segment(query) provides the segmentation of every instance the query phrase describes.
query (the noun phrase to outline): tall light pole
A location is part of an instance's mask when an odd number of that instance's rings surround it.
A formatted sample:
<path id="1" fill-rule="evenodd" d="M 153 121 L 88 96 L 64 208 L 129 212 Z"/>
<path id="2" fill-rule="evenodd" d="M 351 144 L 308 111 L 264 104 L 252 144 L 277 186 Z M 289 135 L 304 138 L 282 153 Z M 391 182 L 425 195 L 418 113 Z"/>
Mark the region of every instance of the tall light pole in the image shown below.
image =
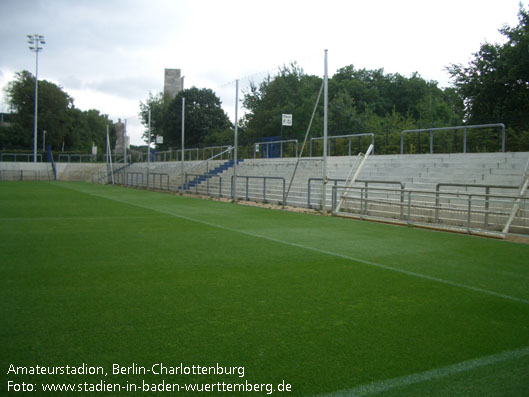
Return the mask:
<path id="1" fill-rule="evenodd" d="M 328 124 L 328 51 L 326 48 L 324 51 L 324 102 L 323 139 L 323 155 L 322 184 L 323 182 L 322 191 L 322 210 L 323 214 L 326 214 L 326 199 L 327 181 L 328 183 L 327 174 L 327 166 Z"/>
<path id="2" fill-rule="evenodd" d="M 44 36 L 37 34 L 32 35 L 27 35 L 28 41 L 30 45 L 29 49 L 36 54 L 36 63 L 35 86 L 35 98 L 34 121 L 34 149 L 33 147 L 34 155 L 34 162 L 37 162 L 37 121 L 38 99 L 38 53 L 44 48 L 39 46 L 45 44 Z"/>
<path id="3" fill-rule="evenodd" d="M 237 78 L 236 83 L 235 109 L 234 139 L 234 161 L 233 170 L 234 168 L 233 185 L 232 187 L 233 191 L 233 201 L 236 202 L 237 200 L 236 184 L 237 180 L 237 158 L 238 154 L 237 150 L 238 142 L 238 109 L 239 81 Z"/>
<path id="4" fill-rule="evenodd" d="M 185 76 L 181 77 L 182 98 L 181 121 L 181 177 L 183 181 L 184 179 L 182 178 L 185 178 L 184 173 L 184 153 L 185 131 L 185 98 L 183 89 L 184 85 L 184 80 Z M 184 186 L 184 183 L 182 183 L 181 186 Z M 183 188 L 182 191 L 183 193 Z"/>

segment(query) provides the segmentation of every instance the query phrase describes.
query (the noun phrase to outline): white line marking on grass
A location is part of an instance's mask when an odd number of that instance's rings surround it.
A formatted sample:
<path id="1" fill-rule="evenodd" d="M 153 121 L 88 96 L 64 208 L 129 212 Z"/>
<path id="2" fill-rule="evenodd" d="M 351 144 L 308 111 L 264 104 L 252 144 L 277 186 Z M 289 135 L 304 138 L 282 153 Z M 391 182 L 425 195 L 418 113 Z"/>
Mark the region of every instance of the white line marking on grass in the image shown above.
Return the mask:
<path id="1" fill-rule="evenodd" d="M 529 355 L 529 346 L 515 350 L 511 350 L 488 356 L 486 356 L 427 371 L 390 379 L 380 381 L 362 385 L 349 389 L 343 390 L 321 395 L 327 397 L 332 397 L 347 396 L 351 397 L 358 396 L 363 396 L 376 393 L 383 393 L 395 389 L 415 384 L 434 380 L 465 372 L 481 367 L 496 364 L 501 362 L 513 360 L 525 357 Z"/>
<path id="2" fill-rule="evenodd" d="M 37 221 L 60 220 L 114 220 L 143 219 L 152 219 L 154 216 L 129 216 L 123 215 L 125 216 L 71 216 L 35 217 L 11 217 L 1 218 L 0 216 L 0 221 Z M 161 213 L 158 217 L 162 217 Z"/>
<path id="3" fill-rule="evenodd" d="M 241 230 L 234 229 L 229 227 L 193 218 L 187 216 L 166 211 L 114 198 L 96 194 L 83 192 L 83 193 L 131 205 L 165 214 L 171 216 L 220 229 L 253 237 L 260 238 L 273 242 L 294 247 L 308 250 L 360 263 L 374 267 L 395 272 L 444 284 L 477 292 L 486 294 L 504 299 L 522 303 L 529 304 L 529 300 L 500 293 L 485 289 L 464 284 L 427 275 L 373 262 L 366 260 L 314 247 L 306 246 L 301 244 L 285 241 L 262 235 Z"/>

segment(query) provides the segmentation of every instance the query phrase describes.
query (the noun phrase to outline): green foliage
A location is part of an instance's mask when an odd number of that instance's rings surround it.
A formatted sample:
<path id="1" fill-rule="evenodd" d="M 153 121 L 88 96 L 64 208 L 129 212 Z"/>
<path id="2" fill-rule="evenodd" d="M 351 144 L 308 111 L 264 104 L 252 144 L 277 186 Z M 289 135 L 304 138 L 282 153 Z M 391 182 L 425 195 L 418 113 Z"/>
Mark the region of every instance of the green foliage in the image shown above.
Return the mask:
<path id="1" fill-rule="evenodd" d="M 520 5 L 519 16 L 519 24 L 515 27 L 506 26 L 499 30 L 507 40 L 504 44 L 498 44 L 484 43 L 467 66 L 459 64 L 453 64 L 447 68 L 454 82 L 458 94 L 465 102 L 465 116 L 469 123 L 503 122 L 519 131 L 526 129 L 529 117 L 529 12 Z"/>
<path id="2" fill-rule="evenodd" d="M 400 151 L 400 131 L 425 126 L 432 127 L 462 124 L 463 103 L 452 89 L 441 90 L 435 82 L 423 80 L 417 73 L 408 78 L 397 74 L 385 74 L 383 70 L 357 70 L 351 65 L 340 69 L 329 81 L 329 135 L 344 135 L 369 132 L 375 134 L 376 146 L 385 153 L 395 153 Z M 283 138 L 303 138 L 307 128 L 322 80 L 318 77 L 305 75 L 302 69 L 293 63 L 289 67 L 283 67 L 275 78 L 268 78 L 258 86 L 253 83 L 245 94 L 243 104 L 248 111 L 243 121 L 245 127 L 247 140 L 252 139 L 255 143 L 261 136 L 279 136 L 281 132 L 281 113 L 293 114 L 294 126 L 290 129 L 283 129 Z M 322 136 L 323 124 L 322 120 L 323 106 L 321 100 L 312 128 L 311 137 Z M 339 155 L 348 154 L 348 139 L 343 139 L 331 143 L 331 153 Z M 369 142 L 369 138 L 362 138 L 361 146 L 364 151 Z"/>
<path id="3" fill-rule="evenodd" d="M 182 98 L 185 97 L 185 147 L 201 147 L 207 144 L 225 144 L 230 142 L 224 142 L 232 125 L 221 106 L 221 101 L 212 90 L 193 87 L 182 91 L 173 99 L 160 93 L 154 97 L 151 93 L 145 103 L 140 103 L 140 116 L 144 125 L 148 127 L 148 113 L 151 109 L 151 141 L 154 141 L 154 135 L 160 135 L 164 137 L 164 143 L 158 146 L 159 149 L 166 149 L 170 147 L 181 147 Z M 143 136 L 146 141 L 148 140 L 148 130 L 147 128 Z"/>
<path id="4" fill-rule="evenodd" d="M 289 66 L 285 66 L 280 69 L 278 75 L 273 79 L 269 76 L 258 87 L 252 82 L 248 91 L 244 92 L 243 106 L 249 111 L 241 121 L 245 131 L 240 140 L 242 144 L 257 142 L 262 137 L 278 136 L 282 135 L 286 139 L 303 137 L 308 125 L 321 83 L 321 78 L 314 76 L 308 76 L 298 65 L 294 63 Z M 293 114 L 293 127 L 281 128 L 282 114 Z M 322 125 L 320 116 L 314 122 L 315 131 Z"/>
<path id="5" fill-rule="evenodd" d="M 483 238 L 245 206 L 104 185 L 80 183 L 0 182 L 0 246 L 2 345 L 0 382 L 6 391 L 8 381 L 40 383 L 105 384 L 180 383 L 291 383 L 293 393 L 279 396 L 322 395 L 367 384 L 356 396 L 373 390 L 372 381 L 384 387 L 384 396 L 526 396 L 529 385 L 528 334 L 529 300 L 529 245 Z M 112 374 L 113 363 L 151 367 L 154 363 L 212 366 L 245 366 L 245 377 L 208 374 L 192 375 Z M 8 374 L 8 366 L 82 366 L 104 366 L 108 377 L 84 374 L 35 376 Z M 515 350 L 498 363 L 488 356 Z M 386 381 L 410 376 L 415 382 Z M 438 377 L 446 367 L 450 376 Z M 266 395 L 252 392 L 238 395 Z M 392 383 L 400 387 L 387 390 Z M 486 365 L 472 367 L 472 362 Z"/>
<path id="6" fill-rule="evenodd" d="M 106 147 L 106 125 L 112 123 L 106 115 L 101 115 L 98 110 L 82 111 L 74 107 L 73 100 L 62 88 L 46 80 L 38 80 L 38 146 L 40 150 L 43 131 L 46 131 L 46 145 L 51 144 L 54 150 L 64 149 L 70 151 L 90 151 L 93 143 L 100 148 Z M 35 77 L 27 71 L 17 72 L 14 80 L 7 85 L 5 92 L 10 105 L 14 112 L 11 118 L 11 125 L 0 128 L 0 148 L 7 149 L 28 149 L 33 147 L 33 132 L 35 97 Z M 110 130 L 111 141 L 115 143 L 115 131 L 112 124 Z"/>

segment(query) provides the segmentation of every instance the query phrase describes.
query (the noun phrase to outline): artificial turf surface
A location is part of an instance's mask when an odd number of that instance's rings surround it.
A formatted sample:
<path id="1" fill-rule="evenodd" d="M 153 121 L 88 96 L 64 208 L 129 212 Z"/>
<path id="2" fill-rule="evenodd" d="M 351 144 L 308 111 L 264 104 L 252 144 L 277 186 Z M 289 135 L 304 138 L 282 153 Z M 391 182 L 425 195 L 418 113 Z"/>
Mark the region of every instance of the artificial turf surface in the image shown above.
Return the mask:
<path id="1" fill-rule="evenodd" d="M 1 393 L 7 393 L 8 381 L 33 383 L 37 394 L 44 383 L 136 383 L 231 383 L 272 384 L 277 395 L 277 385 L 286 381 L 295 395 L 313 395 L 337 392 L 368 394 L 362 385 L 383 384 L 370 392 L 381 395 L 529 395 L 529 245 L 487 239 L 312 215 L 285 212 L 152 192 L 80 183 L 0 182 L 0 287 Z M 111 374 L 115 363 L 122 366 L 187 365 L 244 367 L 244 375 L 197 375 Z M 37 375 L 8 373 L 10 366 L 81 366 L 102 366 L 109 375 Z M 385 387 L 383 382 L 507 352 L 515 352 L 505 360 L 487 361 L 459 372 Z M 150 394 L 139 392 L 106 393 L 119 395 Z M 242 394 L 265 395 L 270 390 Z M 94 394 L 78 392 L 63 395 Z"/>

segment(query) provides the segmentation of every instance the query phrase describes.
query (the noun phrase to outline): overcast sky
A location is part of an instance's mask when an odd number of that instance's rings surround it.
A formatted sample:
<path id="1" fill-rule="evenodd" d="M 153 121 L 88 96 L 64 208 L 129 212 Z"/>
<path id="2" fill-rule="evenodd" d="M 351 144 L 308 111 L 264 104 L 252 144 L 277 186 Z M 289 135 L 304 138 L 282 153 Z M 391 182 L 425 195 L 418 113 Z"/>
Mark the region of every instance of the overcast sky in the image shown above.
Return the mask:
<path id="1" fill-rule="evenodd" d="M 138 120 L 139 102 L 163 90 L 164 68 L 180 68 L 187 87 L 211 88 L 219 96 L 230 119 L 234 121 L 235 80 L 240 79 L 240 88 L 247 86 L 250 80 L 258 82 L 269 74 L 274 75 L 280 66 L 295 61 L 309 74 L 323 75 L 324 49 L 328 49 L 329 75 L 333 75 L 337 69 L 352 64 L 357 68 L 384 69 L 389 73 L 410 74 L 417 71 L 424 79 L 438 81 L 442 88 L 451 84 L 444 68 L 453 63 L 467 63 L 483 42 L 503 42 L 498 30 L 504 25 L 516 26 L 519 0 L 319 0 L 254 0 L 0 0 L 0 88 L 13 79 L 15 72 L 25 70 L 35 73 L 35 54 L 29 50 L 26 35 L 37 33 L 45 36 L 44 50 L 39 55 L 39 78 L 51 81 L 61 86 L 74 100 L 75 106 L 83 110 L 95 108 L 114 119 L 126 119 L 132 144 L 141 144 L 141 135 L 144 129 Z M 0 111 L 7 111 L 6 99 L 1 92 Z"/>

